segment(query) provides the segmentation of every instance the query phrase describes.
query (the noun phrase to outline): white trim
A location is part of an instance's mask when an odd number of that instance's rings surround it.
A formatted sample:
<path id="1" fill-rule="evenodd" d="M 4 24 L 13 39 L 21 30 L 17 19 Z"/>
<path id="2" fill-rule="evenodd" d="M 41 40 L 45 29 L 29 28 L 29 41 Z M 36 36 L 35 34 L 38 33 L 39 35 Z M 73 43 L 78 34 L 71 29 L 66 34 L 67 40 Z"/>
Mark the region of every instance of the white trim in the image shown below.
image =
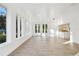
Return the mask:
<path id="1" fill-rule="evenodd" d="M 11 41 L 11 17 L 10 14 L 11 16 L 11 11 L 8 9 L 7 9 L 6 22 L 6 40 L 9 44 Z"/>
<path id="2" fill-rule="evenodd" d="M 20 16 L 18 16 L 18 39 L 20 36 Z"/>
<path id="3" fill-rule="evenodd" d="M 24 20 L 25 19 L 21 18 L 21 27 L 22 31 L 21 32 L 22 36 L 24 36 Z"/>
<path id="4" fill-rule="evenodd" d="M 4 46 L 8 45 L 8 42 L 5 42 L 0 44 L 0 48 Z"/>

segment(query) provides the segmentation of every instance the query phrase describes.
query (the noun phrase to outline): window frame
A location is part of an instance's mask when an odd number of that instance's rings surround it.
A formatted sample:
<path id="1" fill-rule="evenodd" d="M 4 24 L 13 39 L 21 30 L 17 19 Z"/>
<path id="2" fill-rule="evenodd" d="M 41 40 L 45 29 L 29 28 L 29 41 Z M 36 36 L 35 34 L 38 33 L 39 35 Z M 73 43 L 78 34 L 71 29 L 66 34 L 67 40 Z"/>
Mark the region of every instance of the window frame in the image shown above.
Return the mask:
<path id="1" fill-rule="evenodd" d="M 6 35 L 5 33 L 6 37 L 5 40 L 6 38 L 5 42 L 1 43 L 0 42 L 0 46 L 3 46 L 7 44 L 8 43 L 7 36 L 7 14 L 8 12 L 6 7 L 2 5 L 0 5 L 0 7 L 5 8 L 6 12 L 5 16 L 6 14 L 6 18 L 5 25 L 6 23 L 5 27 L 6 25 L 6 31 L 5 29 Z"/>

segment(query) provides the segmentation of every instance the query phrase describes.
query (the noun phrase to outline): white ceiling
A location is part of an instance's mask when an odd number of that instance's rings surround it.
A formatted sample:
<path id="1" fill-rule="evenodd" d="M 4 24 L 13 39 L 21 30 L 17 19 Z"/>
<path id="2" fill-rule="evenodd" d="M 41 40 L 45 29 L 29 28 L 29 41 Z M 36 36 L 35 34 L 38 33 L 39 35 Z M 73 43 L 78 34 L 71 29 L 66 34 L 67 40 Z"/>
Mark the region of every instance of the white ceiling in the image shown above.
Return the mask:
<path id="1" fill-rule="evenodd" d="M 51 20 L 52 18 L 59 18 L 60 17 L 61 18 L 61 16 L 63 13 L 66 13 L 66 12 L 68 9 L 73 7 L 77 5 L 79 6 L 79 4 L 76 3 L 7 3 L 7 4 L 1 4 L 9 8 L 11 8 L 13 9 L 19 13 L 23 14 L 23 16 L 25 16 L 27 20 L 28 19 L 28 20 L 33 20 L 32 22 L 46 22 L 47 21 L 48 23 L 49 19 Z M 57 20 L 58 21 L 58 19 Z M 35 21 L 34 20 L 35 20 Z M 38 21 L 39 20 L 39 21 Z"/>
<path id="2" fill-rule="evenodd" d="M 6 4 L 2 4 L 9 7 L 11 7 L 25 11 L 23 10 L 27 11 L 26 10 L 31 8 L 36 9 L 37 9 L 40 8 L 38 9 L 43 8 L 49 8 L 49 7 L 54 9 L 52 10 L 63 11 L 65 9 L 70 7 L 76 5 L 76 3 L 4 3 Z"/>

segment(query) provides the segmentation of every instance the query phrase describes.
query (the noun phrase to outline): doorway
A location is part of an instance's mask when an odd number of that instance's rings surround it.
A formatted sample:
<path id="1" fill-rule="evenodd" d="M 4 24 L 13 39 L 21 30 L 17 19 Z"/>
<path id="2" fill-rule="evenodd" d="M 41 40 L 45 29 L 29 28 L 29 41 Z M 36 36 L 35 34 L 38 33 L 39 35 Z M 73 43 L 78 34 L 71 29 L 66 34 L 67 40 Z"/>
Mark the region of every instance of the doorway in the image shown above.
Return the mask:
<path id="1" fill-rule="evenodd" d="M 35 35 L 36 36 L 47 36 L 48 30 L 48 25 L 46 24 L 35 24 L 35 33 L 34 31 Z"/>

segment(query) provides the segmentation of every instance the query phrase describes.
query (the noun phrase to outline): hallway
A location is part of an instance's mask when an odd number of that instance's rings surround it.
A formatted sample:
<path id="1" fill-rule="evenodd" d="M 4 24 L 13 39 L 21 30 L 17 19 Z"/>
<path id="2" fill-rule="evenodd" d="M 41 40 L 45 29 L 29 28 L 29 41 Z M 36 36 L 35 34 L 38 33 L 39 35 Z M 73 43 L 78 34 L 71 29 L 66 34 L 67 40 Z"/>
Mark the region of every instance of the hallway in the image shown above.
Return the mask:
<path id="1" fill-rule="evenodd" d="M 67 43 L 67 42 L 66 38 L 65 40 L 60 38 L 55 37 L 57 38 L 53 38 L 39 37 L 33 37 L 29 39 L 29 40 L 22 44 L 22 45 L 9 55 L 10 56 L 72 56 L 76 54 L 79 50 L 79 45 L 74 43 Z"/>

